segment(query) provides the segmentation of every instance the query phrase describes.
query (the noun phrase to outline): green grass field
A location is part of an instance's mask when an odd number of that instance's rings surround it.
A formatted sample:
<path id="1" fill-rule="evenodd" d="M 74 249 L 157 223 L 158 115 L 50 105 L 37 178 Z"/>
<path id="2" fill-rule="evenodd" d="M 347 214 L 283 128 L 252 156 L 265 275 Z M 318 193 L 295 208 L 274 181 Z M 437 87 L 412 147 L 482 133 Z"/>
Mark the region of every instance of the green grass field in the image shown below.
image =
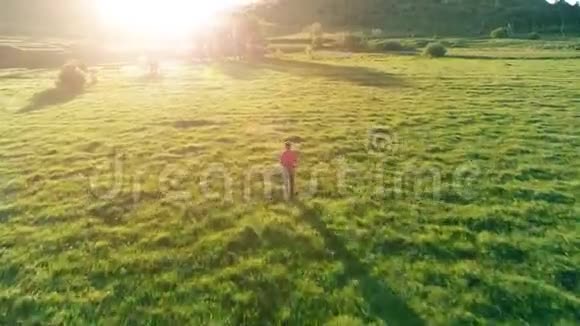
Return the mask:
<path id="1" fill-rule="evenodd" d="M 159 79 L 146 79 L 136 67 L 120 65 L 97 66 L 99 83 L 77 97 L 64 97 L 51 91 L 56 70 L 0 70 L 0 250 L 0 324 L 199 325 L 406 325 L 493 324 L 572 325 L 580 322 L 580 211 L 580 92 L 578 51 L 546 47 L 533 51 L 528 48 L 489 43 L 484 50 L 475 47 L 451 49 L 449 58 L 429 59 L 419 56 L 320 53 L 312 60 L 299 53 L 252 64 L 237 62 L 165 66 Z M 298 175 L 299 198 L 294 202 L 283 201 L 276 165 L 285 139 L 293 140 L 302 157 Z"/>

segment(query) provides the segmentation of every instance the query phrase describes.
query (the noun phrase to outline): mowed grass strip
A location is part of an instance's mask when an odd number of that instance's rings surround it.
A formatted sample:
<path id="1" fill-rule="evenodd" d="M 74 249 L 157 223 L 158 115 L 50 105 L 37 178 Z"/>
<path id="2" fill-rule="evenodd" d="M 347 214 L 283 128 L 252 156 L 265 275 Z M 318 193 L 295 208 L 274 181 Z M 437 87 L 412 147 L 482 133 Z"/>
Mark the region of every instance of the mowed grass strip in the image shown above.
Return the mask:
<path id="1" fill-rule="evenodd" d="M 578 228 L 580 92 L 577 85 L 578 60 L 495 60 L 467 58 L 431 59 L 377 55 L 323 56 L 313 61 L 298 55 L 253 64 L 225 63 L 165 66 L 162 79 L 144 79 L 137 67 L 98 67 L 99 83 L 77 97 L 28 106 L 32 95 L 50 88 L 56 71 L 16 71 L 2 78 L 1 94 L 5 104 L 0 113 L 0 324 L 23 322 L 125 324 L 205 323 L 242 324 L 329 324 L 572 323 L 580 321 Z M 292 139 L 302 156 L 297 181 L 301 192 L 296 203 L 284 203 L 275 167 L 285 139 Z M 231 196 L 224 192 L 224 170 L 231 179 Z"/>

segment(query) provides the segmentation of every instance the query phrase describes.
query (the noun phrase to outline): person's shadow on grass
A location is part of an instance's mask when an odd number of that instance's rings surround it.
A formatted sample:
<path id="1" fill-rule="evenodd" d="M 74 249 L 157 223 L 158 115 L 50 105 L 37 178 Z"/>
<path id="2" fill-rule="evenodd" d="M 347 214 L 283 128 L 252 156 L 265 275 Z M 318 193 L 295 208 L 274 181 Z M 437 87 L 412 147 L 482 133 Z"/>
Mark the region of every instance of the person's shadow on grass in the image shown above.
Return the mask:
<path id="1" fill-rule="evenodd" d="M 360 282 L 363 297 L 370 307 L 370 312 L 373 316 L 382 320 L 388 325 L 425 325 L 425 322 L 400 298 L 383 282 L 373 277 L 370 272 L 370 269 L 354 255 L 350 253 L 341 239 L 331 230 L 327 226 L 322 219 L 322 213 L 320 209 L 316 207 L 310 207 L 299 201 L 295 201 L 295 205 L 300 209 L 300 218 L 307 223 L 319 233 L 323 238 L 327 246 L 334 251 L 337 258 L 342 261 L 345 267 L 345 273 L 349 278 L 356 279 Z"/>

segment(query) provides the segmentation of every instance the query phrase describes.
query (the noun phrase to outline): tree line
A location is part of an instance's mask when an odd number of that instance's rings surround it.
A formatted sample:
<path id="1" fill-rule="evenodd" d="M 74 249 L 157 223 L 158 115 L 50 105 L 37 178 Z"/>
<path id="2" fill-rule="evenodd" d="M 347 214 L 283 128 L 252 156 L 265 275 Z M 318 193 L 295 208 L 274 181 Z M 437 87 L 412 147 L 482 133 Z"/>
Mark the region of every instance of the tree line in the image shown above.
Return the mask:
<path id="1" fill-rule="evenodd" d="M 429 33 L 445 35 L 468 35 L 487 34 L 495 28 L 509 25 L 517 32 L 526 33 L 535 31 L 540 32 L 575 33 L 580 31 L 580 4 L 573 5 L 563 0 L 558 0 L 552 4 L 544 0 L 377 0 L 277 0 L 258 3 L 254 9 L 257 14 L 268 21 L 285 25 L 302 25 L 318 21 L 326 26 L 338 28 L 350 27 L 379 28 L 399 34 L 424 34 Z"/>

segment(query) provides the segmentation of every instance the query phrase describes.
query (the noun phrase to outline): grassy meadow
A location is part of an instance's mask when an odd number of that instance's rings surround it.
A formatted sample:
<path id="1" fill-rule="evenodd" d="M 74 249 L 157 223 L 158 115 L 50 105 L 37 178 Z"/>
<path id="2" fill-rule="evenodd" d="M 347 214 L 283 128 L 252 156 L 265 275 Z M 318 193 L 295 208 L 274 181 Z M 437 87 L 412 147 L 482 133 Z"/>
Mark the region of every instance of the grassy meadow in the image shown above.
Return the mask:
<path id="1" fill-rule="evenodd" d="M 578 202 L 580 193 L 580 52 L 560 41 L 462 41 L 443 59 L 429 59 L 418 55 L 350 54 L 322 51 L 311 58 L 302 53 L 282 54 L 257 63 L 228 62 L 196 64 L 166 63 L 159 78 L 146 78 L 142 68 L 128 63 L 95 66 L 99 82 L 77 96 L 63 96 L 52 90 L 56 69 L 0 69 L 0 325 L 32 324 L 161 325 L 401 325 L 498 324 L 569 325 L 580 323 L 580 218 Z M 299 196 L 294 202 L 285 202 L 276 165 L 285 139 L 291 139 L 301 154 L 298 175 Z"/>

